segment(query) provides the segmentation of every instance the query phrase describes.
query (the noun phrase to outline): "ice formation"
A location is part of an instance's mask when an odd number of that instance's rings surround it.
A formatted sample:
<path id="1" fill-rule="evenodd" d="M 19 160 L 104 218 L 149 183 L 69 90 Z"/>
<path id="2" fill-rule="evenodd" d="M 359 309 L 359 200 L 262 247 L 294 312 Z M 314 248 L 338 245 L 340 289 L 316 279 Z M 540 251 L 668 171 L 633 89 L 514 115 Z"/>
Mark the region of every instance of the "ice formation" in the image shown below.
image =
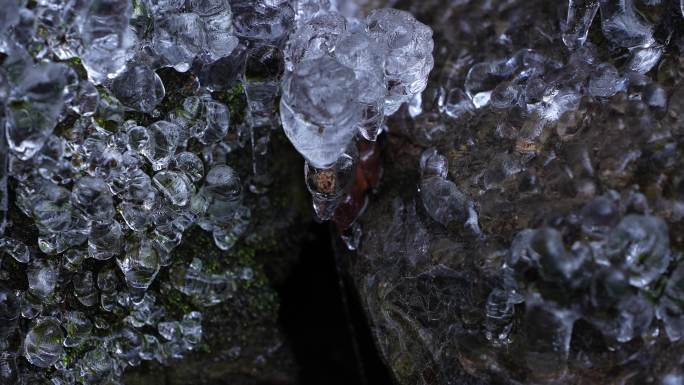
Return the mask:
<path id="1" fill-rule="evenodd" d="M 96 0 L 81 2 L 3 2 L 0 20 L 0 207 L 2 218 L 0 298 L 0 384 L 119 384 L 125 369 L 151 359 L 165 364 L 197 348 L 202 341 L 202 309 L 225 301 L 254 275 L 247 269 L 203 272 L 201 260 L 187 261 L 171 256 L 189 227 L 196 225 L 209 232 L 217 247 L 228 251 L 244 236 L 251 223 L 251 212 L 244 199 L 246 190 L 258 195 L 269 185 L 265 160 L 271 131 L 277 128 L 276 107 L 282 65 L 282 47 L 295 22 L 293 5 L 286 1 L 156 1 Z M 231 155 L 251 143 L 255 175 L 239 175 L 231 166 Z M 169 314 L 157 295 L 167 296 L 176 291 L 195 306 L 183 314 Z M 232 127 L 230 113 L 243 114 L 227 104 L 227 95 L 247 100 L 245 127 Z M 22 219 L 35 230 L 36 244 L 28 243 L 33 237 L 16 231 Z M 16 285 L 8 271 L 25 276 L 27 286 Z M 158 282 L 172 264 L 173 282 Z M 226 64 L 238 69 L 232 77 L 222 72 Z M 12 213 L 10 226 L 6 226 L 9 205 L 21 212 Z M 9 183 L 14 200 L 8 203 Z"/>
<path id="2" fill-rule="evenodd" d="M 220 269 L 199 255 L 184 259 L 173 254 L 195 226 L 207 232 L 216 247 L 229 252 L 254 229 L 253 210 L 273 185 L 271 141 L 279 127 L 304 158 L 304 178 L 318 220 L 333 220 L 348 249 L 359 249 L 364 299 L 371 312 L 381 350 L 404 384 L 452 383 L 467 375 L 518 383 L 589 383 L 610 364 L 617 383 L 681 383 L 681 374 L 668 365 L 661 373 L 651 372 L 658 352 L 679 347 L 684 335 L 680 223 L 684 215 L 681 187 L 681 51 L 684 1 L 632 0 L 576 0 L 540 7 L 540 0 L 496 2 L 428 0 L 407 5 L 413 12 L 382 7 L 361 18 L 361 8 L 345 2 L 308 0 L 46 1 L 0 1 L 0 233 L 0 383 L 5 384 L 120 384 L 123 371 L 150 359 L 166 364 L 201 346 L 203 310 L 231 300 L 255 274 L 249 269 Z M 380 167 L 378 137 L 384 130 L 410 144 L 387 156 L 394 178 L 390 199 L 363 219 L 373 230 L 362 236 L 360 216 L 368 207 L 367 191 L 377 187 Z M 179 313 L 164 308 L 171 294 L 181 295 L 191 306 Z M 238 166 L 246 158 L 250 172 L 242 175 Z M 627 370 L 638 364 L 644 375 Z M 231 101 L 244 100 L 244 111 Z"/>
<path id="3" fill-rule="evenodd" d="M 684 332 L 681 280 L 682 160 L 682 16 L 679 2 L 628 0 L 574 0 L 551 3 L 542 0 L 495 2 L 433 0 L 405 6 L 434 30 L 435 41 L 444 44 L 435 50 L 435 68 L 426 89 L 388 121 L 388 139 L 383 148 L 385 181 L 360 220 L 365 234 L 351 264 L 352 274 L 366 304 L 380 350 L 401 384 L 491 384 L 674 383 L 681 380 L 681 355 Z"/>
<path id="4" fill-rule="evenodd" d="M 283 96 L 281 100 L 281 116 L 284 130 L 294 145 L 314 168 L 328 168 L 336 162 L 357 134 L 373 142 L 384 126 L 384 116 L 393 114 L 400 106 L 425 89 L 428 75 L 433 66 L 432 50 L 434 45 L 430 28 L 419 22 L 408 12 L 391 9 L 374 10 L 365 20 L 348 19 L 336 12 L 318 12 L 301 23 L 291 37 L 285 50 L 287 70 L 283 80 Z"/>
<path id="5" fill-rule="evenodd" d="M 3 132 L 0 155 L 0 192 L 2 268 L 26 275 L 28 287 L 15 286 L 6 274 L 0 279 L 0 314 L 3 336 L 12 342 L 0 344 L 2 384 L 48 381 L 55 384 L 119 383 L 125 369 L 148 359 L 166 363 L 197 347 L 202 340 L 201 309 L 227 301 L 254 274 L 248 270 L 207 270 L 201 257 L 187 262 L 172 256 L 187 231 L 195 225 L 208 232 L 218 249 L 230 251 L 252 226 L 247 194 L 258 196 L 271 189 L 269 146 L 273 130 L 279 129 L 278 103 L 286 132 L 307 160 L 305 176 L 319 219 L 332 219 L 339 205 L 345 214 L 336 219 L 347 243 L 358 245 L 360 230 L 353 222 L 362 210 L 363 191 L 351 191 L 363 167 L 378 163 L 374 148 L 359 149 L 354 141 L 358 134 L 375 141 L 387 116 L 424 89 L 433 63 L 431 30 L 404 11 L 386 9 L 375 11 L 365 20 L 351 18 L 359 9 L 330 2 L 292 1 L 156 1 L 94 0 L 83 2 L 5 2 L 0 27 L 0 121 Z M 198 309 L 172 317 L 158 297 L 177 291 Z M 13 224 L 22 218 L 36 229 L 37 242 L 33 245 Z M 237 154 L 250 154 L 251 175 L 239 175 L 234 164 Z M 244 97 L 244 112 L 225 102 Z M 5 230 L 10 206 L 21 212 L 9 214 L 10 228 Z M 377 178 L 368 173 L 367 183 L 377 183 Z M 236 128 L 234 114 L 241 117 Z"/>
<path id="6" fill-rule="evenodd" d="M 298 23 L 284 50 L 286 67 L 282 82 L 282 96 L 280 100 L 280 115 L 284 131 L 295 147 L 306 159 L 305 176 L 314 201 L 314 208 L 319 219 L 326 220 L 332 217 L 338 204 L 349 192 L 355 173 L 355 148 L 357 141 L 375 141 L 383 129 L 386 116 L 394 114 L 402 104 L 406 103 L 426 89 L 428 75 L 434 64 L 432 53 L 434 45 L 430 28 L 416 20 L 409 12 L 393 9 L 381 9 L 373 11 L 364 19 L 346 17 L 335 10 L 335 6 L 310 1 L 300 3 L 298 9 Z"/>

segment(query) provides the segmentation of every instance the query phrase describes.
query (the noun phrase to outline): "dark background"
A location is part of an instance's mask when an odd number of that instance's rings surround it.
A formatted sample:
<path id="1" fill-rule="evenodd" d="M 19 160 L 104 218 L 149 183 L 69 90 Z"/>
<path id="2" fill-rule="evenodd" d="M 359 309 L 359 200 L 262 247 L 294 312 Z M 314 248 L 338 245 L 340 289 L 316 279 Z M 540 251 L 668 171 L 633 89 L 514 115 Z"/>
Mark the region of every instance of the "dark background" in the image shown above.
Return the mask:
<path id="1" fill-rule="evenodd" d="M 292 346 L 300 369 L 300 384 L 305 385 L 353 385 L 357 384 L 388 385 L 392 384 L 389 372 L 379 356 L 371 337 L 371 332 L 357 296 L 349 282 L 342 263 L 338 263 L 331 242 L 331 231 L 327 224 L 312 224 L 307 238 L 303 245 L 299 260 L 284 284 L 276 288 L 281 297 L 280 321 L 285 334 Z"/>

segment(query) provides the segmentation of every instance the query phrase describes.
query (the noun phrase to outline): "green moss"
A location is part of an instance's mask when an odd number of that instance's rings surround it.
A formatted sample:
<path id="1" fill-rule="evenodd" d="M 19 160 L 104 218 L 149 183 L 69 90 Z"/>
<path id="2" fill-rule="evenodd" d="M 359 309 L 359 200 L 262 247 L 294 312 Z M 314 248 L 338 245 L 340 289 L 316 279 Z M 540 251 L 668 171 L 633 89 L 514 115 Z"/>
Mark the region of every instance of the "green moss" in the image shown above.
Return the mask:
<path id="1" fill-rule="evenodd" d="M 82 61 L 79 57 L 75 57 L 65 61 L 65 63 L 75 70 L 76 73 L 81 80 L 86 79 L 87 79 L 87 72 L 83 65 Z"/>
<path id="2" fill-rule="evenodd" d="M 210 259 L 204 263 L 204 268 L 207 273 L 214 274 L 222 274 L 223 272 L 221 264 L 219 260 L 217 259 Z"/>
<path id="3" fill-rule="evenodd" d="M 230 111 L 231 119 L 231 127 L 235 127 L 245 121 L 245 116 L 247 104 L 243 84 L 238 82 L 230 91 L 217 91 L 212 93 L 212 98 L 227 105 Z"/>
<path id="4" fill-rule="evenodd" d="M 74 363 L 78 361 L 88 351 L 92 349 L 92 345 L 85 342 L 77 346 L 70 347 L 65 349 L 65 353 L 62 359 L 65 365 L 69 365 Z"/>
<path id="5" fill-rule="evenodd" d="M 182 315 L 186 314 L 194 310 L 188 298 L 178 290 L 173 289 L 168 291 L 162 300 L 165 306 L 164 306 L 167 311 L 177 317 L 182 317 Z"/>

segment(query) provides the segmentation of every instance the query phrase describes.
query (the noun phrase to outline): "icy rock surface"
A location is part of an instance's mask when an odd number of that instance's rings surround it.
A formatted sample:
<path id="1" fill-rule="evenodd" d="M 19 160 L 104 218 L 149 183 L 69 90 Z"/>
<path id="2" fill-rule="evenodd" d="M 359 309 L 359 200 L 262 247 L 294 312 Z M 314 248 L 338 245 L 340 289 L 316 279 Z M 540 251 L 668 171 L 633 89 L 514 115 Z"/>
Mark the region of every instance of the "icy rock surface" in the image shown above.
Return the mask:
<path id="1" fill-rule="evenodd" d="M 275 326 L 278 302 L 255 255 L 280 250 L 275 236 L 301 219 L 297 204 L 280 204 L 269 191 L 270 182 L 290 183 L 289 167 L 268 170 L 275 158 L 291 166 L 295 153 L 282 146 L 272 155 L 270 137 L 279 127 L 276 109 L 284 60 L 283 47 L 296 22 L 293 4 L 288 1 L 161 1 L 91 0 L 79 1 L 0 2 L 0 32 L 0 254 L 0 384 L 122 384 L 124 375 L 139 365 L 167 365 L 182 358 L 195 358 L 173 381 L 192 383 L 203 368 L 199 356 L 214 348 L 217 356 L 251 342 L 256 348 L 223 366 L 253 367 L 267 360 L 279 360 L 273 370 L 287 370 L 289 355 Z M 200 380 L 207 384 L 226 372 L 218 369 Z M 298 166 L 297 190 L 305 191 Z M 251 341 L 235 340 L 241 332 Z"/>
<path id="2" fill-rule="evenodd" d="M 388 2 L 410 12 L 434 30 L 435 65 L 425 90 L 387 120 L 387 139 L 382 149 L 384 174 L 378 193 L 370 198 L 366 212 L 356 221 L 364 230 L 356 254 L 339 251 L 352 262 L 352 275 L 366 307 L 380 351 L 400 384 L 582 384 L 586 383 L 665 384 L 680 382 L 684 332 L 681 281 L 683 197 L 678 188 L 682 180 L 682 16 L 679 2 L 647 1 L 518 1 L 494 2 L 437 0 L 421 2 Z"/>

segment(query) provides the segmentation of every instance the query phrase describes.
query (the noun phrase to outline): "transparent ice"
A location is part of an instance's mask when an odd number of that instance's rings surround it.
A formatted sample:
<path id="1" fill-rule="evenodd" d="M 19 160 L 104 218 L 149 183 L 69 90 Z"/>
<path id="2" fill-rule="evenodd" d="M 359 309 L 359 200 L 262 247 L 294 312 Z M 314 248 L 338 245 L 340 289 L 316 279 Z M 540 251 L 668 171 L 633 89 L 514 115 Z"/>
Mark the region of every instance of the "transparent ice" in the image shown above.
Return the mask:
<path id="1" fill-rule="evenodd" d="M 36 366 L 44 368 L 50 367 L 60 359 L 64 353 L 63 343 L 65 339 L 61 324 L 56 318 L 50 317 L 46 317 L 35 320 L 30 330 L 26 335 L 24 342 L 24 355 L 29 362 Z"/>

